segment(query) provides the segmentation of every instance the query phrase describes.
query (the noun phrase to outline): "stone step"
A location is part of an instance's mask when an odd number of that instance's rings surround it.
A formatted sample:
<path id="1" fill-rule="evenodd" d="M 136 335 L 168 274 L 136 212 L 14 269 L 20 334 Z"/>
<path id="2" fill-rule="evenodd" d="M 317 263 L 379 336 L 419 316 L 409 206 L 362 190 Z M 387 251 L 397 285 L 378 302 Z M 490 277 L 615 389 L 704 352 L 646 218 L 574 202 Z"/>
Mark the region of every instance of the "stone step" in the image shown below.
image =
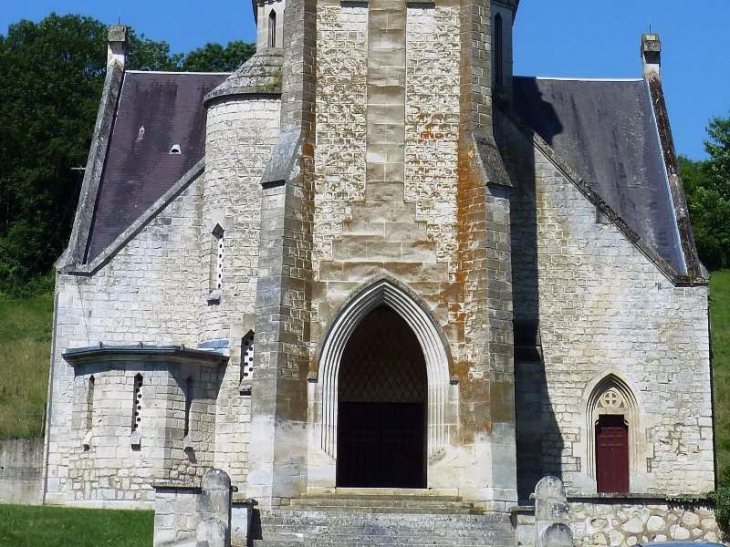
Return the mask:
<path id="1" fill-rule="evenodd" d="M 292 500 L 291 505 L 295 507 L 306 507 L 318 510 L 357 509 L 367 512 L 395 513 L 393 512 L 449 514 L 480 514 L 473 504 L 465 502 L 458 496 L 441 496 L 437 497 L 413 494 L 386 497 L 374 495 L 350 495 L 304 496 L 300 499 Z"/>
<path id="2" fill-rule="evenodd" d="M 515 543 L 509 515 L 500 513 L 471 514 L 472 506 L 456 497 L 447 497 L 431 499 L 415 496 L 408 500 L 406 496 L 386 501 L 375 496 L 309 496 L 295 502 L 303 505 L 264 511 L 259 514 L 260 529 L 253 544 L 257 547 L 333 547 L 337 546 L 390 547 L 400 546 L 409 547 L 510 547 Z M 323 508 L 313 506 L 318 501 L 330 504 L 345 504 L 338 507 Z M 411 507 L 399 508 L 397 503 L 411 503 Z M 441 513 L 439 509 L 451 508 L 453 512 Z M 430 505 L 433 511 L 423 512 L 427 510 Z M 360 506 L 349 506 L 356 502 Z"/>

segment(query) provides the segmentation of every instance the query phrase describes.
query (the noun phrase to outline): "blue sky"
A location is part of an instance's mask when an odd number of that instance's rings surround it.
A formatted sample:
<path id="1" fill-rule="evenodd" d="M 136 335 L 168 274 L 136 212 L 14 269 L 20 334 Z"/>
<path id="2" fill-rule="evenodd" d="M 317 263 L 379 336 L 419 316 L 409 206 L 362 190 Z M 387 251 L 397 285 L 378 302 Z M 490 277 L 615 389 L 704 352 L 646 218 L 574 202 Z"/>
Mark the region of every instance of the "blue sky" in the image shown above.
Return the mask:
<path id="1" fill-rule="evenodd" d="M 664 45 L 663 71 L 666 95 L 678 151 L 693 158 L 704 158 L 705 127 L 712 116 L 730 116 L 730 43 L 727 26 L 730 21 L 730 0 L 522 0 L 515 29 L 515 70 L 517 74 L 550 76 L 608 78 L 640 76 L 639 38 L 650 26 L 661 34 Z M 188 0 L 128 0 L 112 2 L 108 0 L 0 0 L 0 33 L 6 34 L 8 25 L 22 18 L 39 20 L 52 11 L 90 15 L 107 23 L 125 22 L 152 39 L 169 41 L 174 51 L 186 51 L 210 42 L 226 42 L 236 39 L 253 41 L 254 31 L 250 0 L 211 0 L 205 3 Z"/>

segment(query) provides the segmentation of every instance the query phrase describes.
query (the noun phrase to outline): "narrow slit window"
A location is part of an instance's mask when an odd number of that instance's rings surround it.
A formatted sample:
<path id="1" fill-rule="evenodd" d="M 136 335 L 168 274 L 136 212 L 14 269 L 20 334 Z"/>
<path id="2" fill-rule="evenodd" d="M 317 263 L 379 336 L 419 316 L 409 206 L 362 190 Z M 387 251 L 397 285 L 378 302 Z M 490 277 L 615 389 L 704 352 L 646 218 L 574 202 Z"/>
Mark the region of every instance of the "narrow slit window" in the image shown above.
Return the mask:
<path id="1" fill-rule="evenodd" d="M 254 365 L 254 332 L 250 331 L 242 340 L 242 351 L 241 364 L 240 381 L 247 381 L 253 379 Z"/>
<path id="2" fill-rule="evenodd" d="M 133 407 L 131 429 L 133 433 L 139 430 L 141 422 L 142 399 L 143 377 L 141 374 L 137 374 L 134 379 L 133 402 Z"/>
<path id="3" fill-rule="evenodd" d="M 184 436 L 188 436 L 190 432 L 190 420 L 191 410 L 193 398 L 193 381 L 190 377 L 186 379 L 185 398 L 185 406 L 184 429 Z"/>
<path id="4" fill-rule="evenodd" d="M 210 291 L 222 290 L 223 282 L 223 274 L 225 247 L 224 230 L 217 224 L 212 233 L 211 253 L 210 274 Z"/>
<path id="5" fill-rule="evenodd" d="M 268 28 L 269 32 L 268 43 L 269 41 L 269 47 L 277 47 L 276 40 L 276 36 L 277 28 L 276 30 L 277 18 L 276 11 L 272 9 L 269 14 Z"/>
<path id="6" fill-rule="evenodd" d="M 494 53 L 493 57 L 494 69 L 494 78 L 495 84 L 499 86 L 503 85 L 503 65 L 504 61 L 503 26 L 503 19 L 500 13 L 495 16 L 494 29 L 494 40 L 493 49 Z"/>
<path id="7" fill-rule="evenodd" d="M 86 415 L 86 431 L 91 430 L 93 425 L 93 411 L 95 391 L 95 378 L 92 374 L 89 379 L 87 388 Z"/>

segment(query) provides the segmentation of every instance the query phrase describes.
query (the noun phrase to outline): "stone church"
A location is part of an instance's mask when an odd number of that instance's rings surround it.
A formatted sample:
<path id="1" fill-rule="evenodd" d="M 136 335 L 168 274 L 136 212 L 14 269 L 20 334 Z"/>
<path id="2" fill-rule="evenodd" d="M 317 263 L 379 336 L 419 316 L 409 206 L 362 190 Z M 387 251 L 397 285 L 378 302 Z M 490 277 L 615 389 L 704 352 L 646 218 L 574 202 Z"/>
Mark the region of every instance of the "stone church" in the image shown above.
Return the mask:
<path id="1" fill-rule="evenodd" d="M 526 543 L 517 525 L 530 520 L 531 495 L 542 476 L 558 476 L 565 486 L 575 544 L 629 544 L 654 539 L 716 538 L 714 518 L 706 507 L 678 513 L 667 497 L 713 491 L 715 481 L 708 311 L 708 274 L 698 260 L 663 95 L 659 36 L 644 35 L 635 78 L 614 81 L 513 76 L 513 38 L 520 0 L 254 0 L 258 52 L 234 74 L 166 73 L 125 70 L 126 28 L 111 27 L 107 75 L 71 240 L 57 267 L 44 496 L 45 503 L 102 507 L 151 508 L 159 490 L 198 488 L 205 471 L 216 467 L 231 476 L 235 503 L 253 503 L 260 514 L 259 539 L 317 544 L 381 545 L 375 538 L 420 529 L 432 542 L 389 540 L 391 545 L 515 545 Z M 382 526 L 382 536 L 323 542 L 327 525 Z"/>

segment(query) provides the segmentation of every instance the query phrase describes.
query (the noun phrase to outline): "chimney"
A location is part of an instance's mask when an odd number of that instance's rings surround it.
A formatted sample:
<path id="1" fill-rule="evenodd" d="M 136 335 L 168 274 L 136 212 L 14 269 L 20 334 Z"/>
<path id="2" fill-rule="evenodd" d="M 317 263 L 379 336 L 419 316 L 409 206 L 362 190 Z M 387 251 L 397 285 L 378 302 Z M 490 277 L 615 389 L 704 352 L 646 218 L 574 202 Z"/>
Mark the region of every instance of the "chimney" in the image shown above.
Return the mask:
<path id="1" fill-rule="evenodd" d="M 108 50 L 107 69 L 111 68 L 115 63 L 124 71 L 127 52 L 127 47 L 128 27 L 121 25 L 113 25 L 109 27 L 108 38 Z"/>
<path id="2" fill-rule="evenodd" d="M 641 52 L 642 56 L 644 76 L 648 78 L 654 76 L 661 77 L 661 41 L 658 34 L 643 34 L 642 39 Z"/>

